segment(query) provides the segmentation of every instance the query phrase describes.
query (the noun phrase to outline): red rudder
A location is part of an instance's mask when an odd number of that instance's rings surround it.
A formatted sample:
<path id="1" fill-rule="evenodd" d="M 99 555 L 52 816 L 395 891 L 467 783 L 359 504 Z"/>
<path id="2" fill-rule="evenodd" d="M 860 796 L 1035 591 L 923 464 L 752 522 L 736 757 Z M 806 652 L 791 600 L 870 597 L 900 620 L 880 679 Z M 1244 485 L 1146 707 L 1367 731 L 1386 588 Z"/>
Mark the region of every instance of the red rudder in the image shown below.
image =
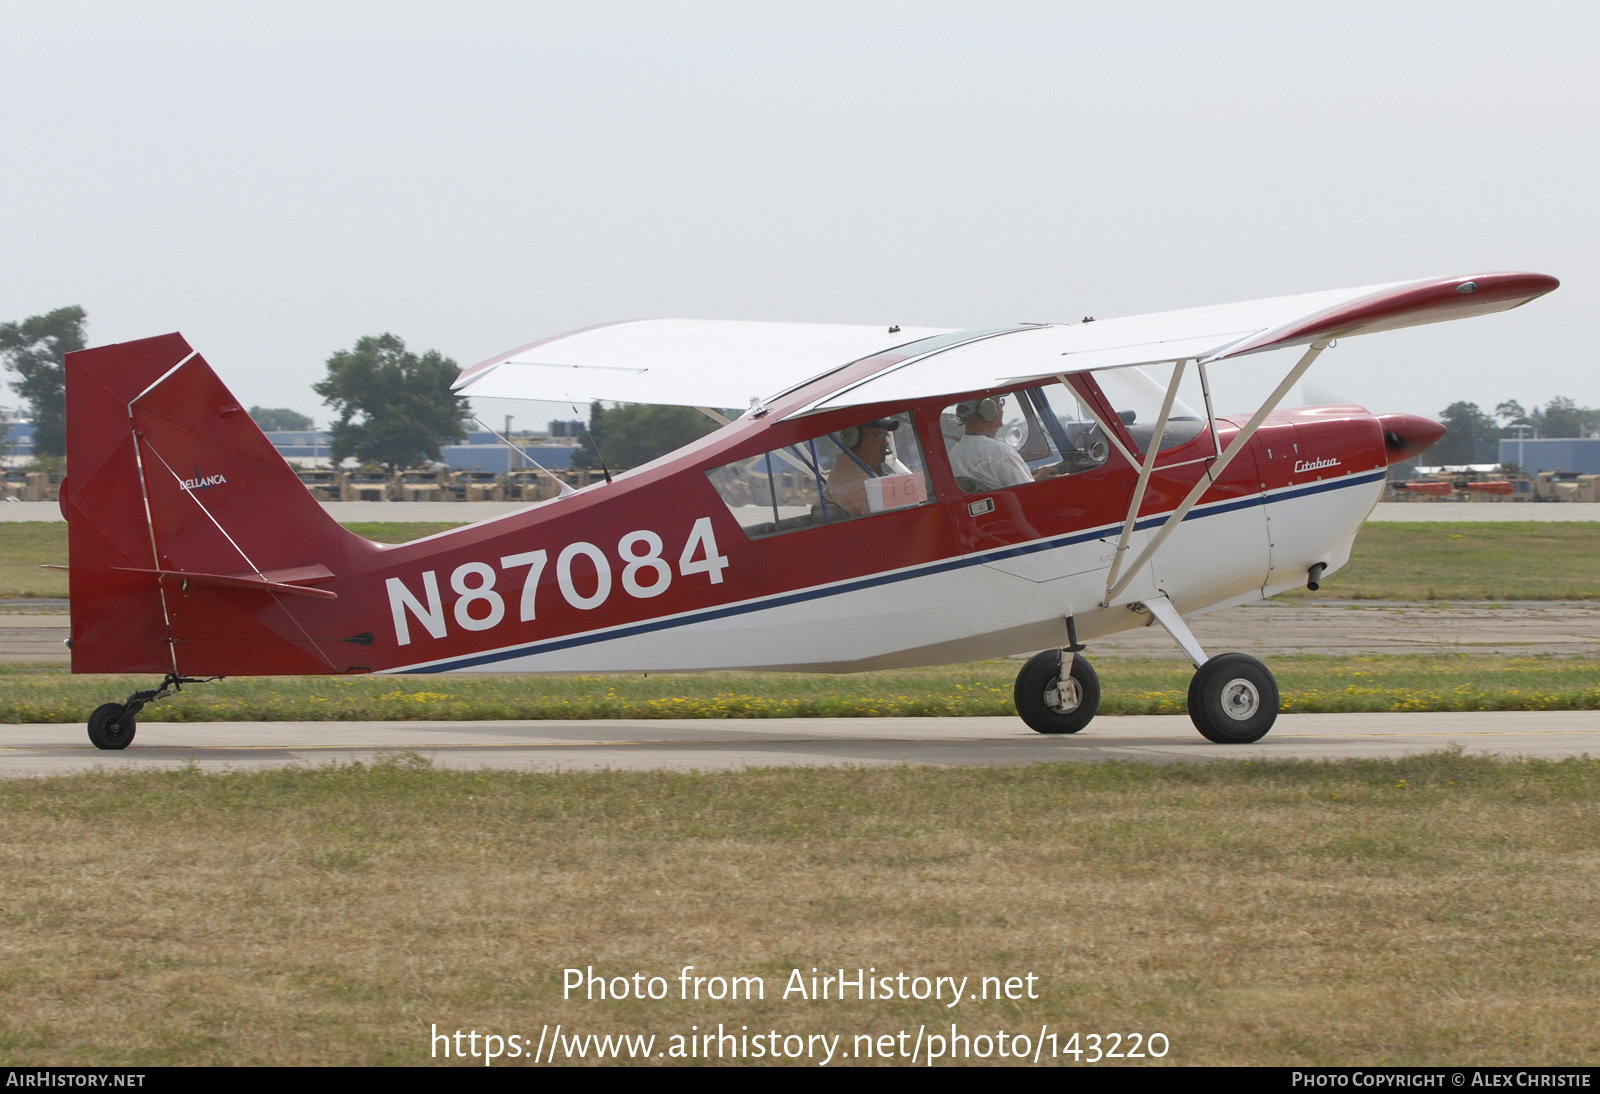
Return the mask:
<path id="1" fill-rule="evenodd" d="M 328 598 L 337 568 L 359 541 L 332 521 L 211 369 L 177 334 L 70 353 L 66 363 L 68 472 L 63 510 L 68 519 L 73 672 L 179 672 L 182 676 L 337 672 L 315 638 L 315 597 Z"/>

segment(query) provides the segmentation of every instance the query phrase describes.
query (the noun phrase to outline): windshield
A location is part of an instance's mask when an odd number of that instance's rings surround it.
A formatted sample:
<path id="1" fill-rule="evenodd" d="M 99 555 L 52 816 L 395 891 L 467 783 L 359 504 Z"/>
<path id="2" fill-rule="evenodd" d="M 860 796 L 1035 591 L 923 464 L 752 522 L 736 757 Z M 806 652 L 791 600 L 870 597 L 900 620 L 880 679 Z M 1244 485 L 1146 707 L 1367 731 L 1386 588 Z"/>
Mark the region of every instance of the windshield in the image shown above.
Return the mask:
<path id="1" fill-rule="evenodd" d="M 1112 407 L 1127 427 L 1141 453 L 1148 451 L 1166 392 L 1166 387 L 1136 366 L 1116 369 L 1095 371 L 1091 374 Z M 1193 439 L 1205 430 L 1205 419 L 1180 399 L 1175 399 L 1170 410 L 1167 425 L 1157 450 L 1164 451 Z"/>

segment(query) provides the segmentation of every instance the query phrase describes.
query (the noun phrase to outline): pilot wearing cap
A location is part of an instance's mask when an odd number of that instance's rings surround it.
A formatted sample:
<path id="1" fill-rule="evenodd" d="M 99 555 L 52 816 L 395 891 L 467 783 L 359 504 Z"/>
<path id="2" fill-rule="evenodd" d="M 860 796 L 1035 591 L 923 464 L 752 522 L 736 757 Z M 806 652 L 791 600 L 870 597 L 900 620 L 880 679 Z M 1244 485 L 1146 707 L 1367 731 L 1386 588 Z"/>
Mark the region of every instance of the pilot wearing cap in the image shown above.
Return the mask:
<path id="1" fill-rule="evenodd" d="M 837 439 L 842 451 L 827 477 L 824 495 L 826 500 L 839 506 L 853 516 L 866 516 L 870 511 L 864 483 L 867 479 L 894 474 L 908 474 L 910 469 L 894 457 L 889 435 L 902 424 L 896 418 L 873 420 L 841 431 Z"/>
<path id="2" fill-rule="evenodd" d="M 1055 477 L 1062 473 L 1057 465 L 1048 465 L 1033 472 L 1016 449 L 995 437 L 1003 422 L 1004 396 L 958 402 L 955 413 L 965 432 L 949 446 L 949 455 L 954 476 L 975 482 L 981 490 L 997 489 Z"/>

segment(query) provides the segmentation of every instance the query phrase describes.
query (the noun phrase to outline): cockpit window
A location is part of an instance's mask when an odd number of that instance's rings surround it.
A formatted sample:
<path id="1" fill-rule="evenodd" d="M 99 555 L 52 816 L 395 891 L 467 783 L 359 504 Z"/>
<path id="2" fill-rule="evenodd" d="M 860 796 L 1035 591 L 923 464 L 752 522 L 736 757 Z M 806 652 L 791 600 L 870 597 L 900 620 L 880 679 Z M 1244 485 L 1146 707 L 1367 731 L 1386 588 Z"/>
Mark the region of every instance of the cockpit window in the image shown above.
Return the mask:
<path id="1" fill-rule="evenodd" d="M 1127 427 L 1140 453 L 1147 453 L 1166 392 L 1166 387 L 1137 367 L 1093 371 L 1092 376 L 1113 408 Z M 1180 400 L 1174 399 L 1167 422 L 1157 451 L 1165 451 L 1193 439 L 1205 430 L 1205 419 Z"/>
<path id="2" fill-rule="evenodd" d="M 957 484 L 967 493 L 979 493 L 1073 474 L 1104 465 L 1111 452 L 1103 432 L 1072 391 L 1055 383 L 982 398 L 965 400 L 945 409 L 941 417 L 941 428 Z"/>
<path id="3" fill-rule="evenodd" d="M 932 500 L 922 450 L 910 413 L 900 413 L 829 433 L 712 469 L 706 472 L 732 514 L 752 539 L 841 522 L 925 504 Z"/>

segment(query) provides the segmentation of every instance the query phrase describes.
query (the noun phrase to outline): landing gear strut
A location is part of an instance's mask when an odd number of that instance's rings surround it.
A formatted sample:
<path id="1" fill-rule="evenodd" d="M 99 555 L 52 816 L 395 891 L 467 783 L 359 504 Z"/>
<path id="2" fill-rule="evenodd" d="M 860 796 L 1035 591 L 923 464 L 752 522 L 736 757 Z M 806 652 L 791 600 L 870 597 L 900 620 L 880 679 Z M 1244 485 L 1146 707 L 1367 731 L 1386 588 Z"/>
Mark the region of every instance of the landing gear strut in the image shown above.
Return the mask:
<path id="1" fill-rule="evenodd" d="M 1042 734 L 1074 734 L 1086 727 L 1097 711 L 1100 699 L 1100 687 L 1097 675 L 1088 661 L 1074 652 L 1058 649 L 1041 652 L 1028 660 L 1018 674 L 1014 688 L 1014 702 L 1019 715 L 1029 727 Z"/>
<path id="2" fill-rule="evenodd" d="M 133 692 L 124 703 L 106 703 L 96 708 L 87 722 L 88 737 L 98 750 L 125 750 L 135 737 L 137 715 L 148 704 L 182 690 L 182 685 L 206 682 L 217 678 L 191 678 L 168 673 L 158 688 Z"/>
<path id="3" fill-rule="evenodd" d="M 1251 743 L 1265 736 L 1275 723 L 1281 699 L 1274 677 L 1261 661 L 1243 653 L 1227 653 L 1208 658 L 1171 601 L 1164 596 L 1152 598 L 1141 605 L 1170 635 L 1196 667 L 1188 692 L 1188 710 L 1192 721 L 1201 734 L 1213 743 Z"/>

